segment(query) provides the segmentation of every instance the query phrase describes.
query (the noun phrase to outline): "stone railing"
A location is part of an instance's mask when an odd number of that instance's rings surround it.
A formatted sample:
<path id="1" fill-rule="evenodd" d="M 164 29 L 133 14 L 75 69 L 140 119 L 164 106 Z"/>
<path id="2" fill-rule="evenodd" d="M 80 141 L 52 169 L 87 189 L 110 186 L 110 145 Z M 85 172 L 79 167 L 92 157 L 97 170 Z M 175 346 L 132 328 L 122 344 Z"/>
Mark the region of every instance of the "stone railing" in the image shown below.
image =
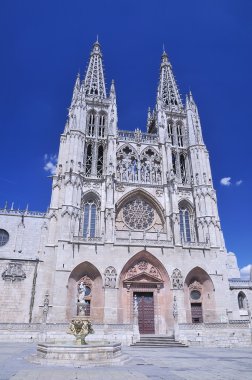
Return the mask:
<path id="1" fill-rule="evenodd" d="M 236 327 L 241 328 L 248 328 L 249 326 L 249 321 L 247 320 L 231 320 L 228 322 L 223 322 L 203 323 L 179 323 L 179 329 L 182 330 L 195 330 L 212 329 Z"/>
<path id="2" fill-rule="evenodd" d="M 30 211 L 26 210 L 28 209 L 23 210 L 15 209 L 11 209 L 3 208 L 5 209 L 0 209 L 0 214 L 15 215 L 23 216 L 21 215 L 27 216 L 44 217 L 46 216 L 46 212 Z"/>
<path id="3" fill-rule="evenodd" d="M 184 249 L 185 248 L 197 248 L 210 249 L 210 243 L 208 242 L 188 242 L 182 241 L 181 243 Z"/>
<path id="4" fill-rule="evenodd" d="M 230 289 L 242 288 L 247 289 L 252 289 L 252 281 L 248 280 L 238 279 L 229 279 L 229 283 Z"/>
<path id="5" fill-rule="evenodd" d="M 103 237 L 87 237 L 85 238 L 81 236 L 74 236 L 73 238 L 73 242 L 78 243 L 103 243 L 104 240 Z"/>
<path id="6" fill-rule="evenodd" d="M 157 143 L 158 141 L 158 136 L 157 134 L 145 133 L 140 132 L 142 131 L 136 130 L 135 132 L 127 131 L 118 131 L 118 139 L 120 140 L 136 142 Z"/>
<path id="7" fill-rule="evenodd" d="M 142 239 L 124 238 L 116 238 L 116 241 L 115 239 L 116 244 L 125 245 L 131 245 L 150 246 L 161 246 L 168 247 L 173 245 L 172 243 L 166 240 Z"/>

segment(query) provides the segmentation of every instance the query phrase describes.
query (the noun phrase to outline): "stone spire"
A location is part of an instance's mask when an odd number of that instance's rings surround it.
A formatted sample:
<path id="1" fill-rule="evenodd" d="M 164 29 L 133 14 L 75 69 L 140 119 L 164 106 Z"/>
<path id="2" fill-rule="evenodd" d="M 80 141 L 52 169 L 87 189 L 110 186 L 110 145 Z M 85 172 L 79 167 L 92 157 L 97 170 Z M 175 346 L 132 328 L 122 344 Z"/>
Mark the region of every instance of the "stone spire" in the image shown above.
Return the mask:
<path id="1" fill-rule="evenodd" d="M 175 110 L 180 111 L 183 107 L 179 92 L 176 83 L 172 70 L 172 66 L 168 59 L 168 57 L 165 51 L 163 51 L 161 63 L 160 74 L 160 79 L 158 89 L 158 99 L 162 102 L 164 106 L 170 110 Z"/>
<path id="2" fill-rule="evenodd" d="M 88 97 L 93 97 L 106 98 L 106 92 L 102 60 L 102 54 L 98 40 L 94 43 L 89 62 L 84 82 L 85 95 Z"/>
<path id="3" fill-rule="evenodd" d="M 71 109 L 74 106 L 78 98 L 78 96 L 80 89 L 80 74 L 78 73 L 75 84 L 74 88 L 73 93 L 71 104 Z"/>

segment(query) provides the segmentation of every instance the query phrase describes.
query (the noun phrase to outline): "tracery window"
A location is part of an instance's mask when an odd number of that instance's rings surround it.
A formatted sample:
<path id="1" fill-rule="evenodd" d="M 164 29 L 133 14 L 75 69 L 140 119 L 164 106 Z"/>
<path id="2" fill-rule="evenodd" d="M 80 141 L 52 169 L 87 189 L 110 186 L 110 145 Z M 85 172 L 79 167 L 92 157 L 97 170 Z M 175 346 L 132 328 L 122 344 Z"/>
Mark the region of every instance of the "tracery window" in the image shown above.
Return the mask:
<path id="1" fill-rule="evenodd" d="M 101 144 L 98 148 L 98 152 L 97 165 L 97 176 L 100 177 L 102 175 L 103 171 L 103 147 Z"/>
<path id="2" fill-rule="evenodd" d="M 244 293 L 243 292 L 239 292 L 238 297 L 238 303 L 239 309 L 246 309 L 247 305 L 246 304 L 246 297 Z"/>
<path id="3" fill-rule="evenodd" d="M 177 135 L 178 145 L 179 147 L 183 147 L 183 138 L 182 127 L 181 125 L 177 125 Z"/>
<path id="4" fill-rule="evenodd" d="M 171 144 L 174 145 L 174 141 L 173 128 L 172 121 L 169 120 L 168 123 L 168 137 L 170 141 L 171 139 Z"/>
<path id="5" fill-rule="evenodd" d="M 132 182 L 156 184 L 161 184 L 162 180 L 161 171 L 161 159 L 158 153 L 153 149 L 149 148 L 144 150 L 139 157 L 136 151 L 132 147 L 128 146 L 123 146 L 117 153 L 117 177 L 119 181 L 124 182 Z"/>
<path id="6" fill-rule="evenodd" d="M 141 160 L 140 177 L 142 183 L 150 183 L 161 184 L 161 160 L 159 156 L 154 150 L 149 148 L 142 153 L 140 159 Z"/>
<path id="7" fill-rule="evenodd" d="M 87 146 L 86 157 L 86 163 L 85 168 L 86 172 L 86 176 L 90 176 L 92 171 L 92 144 L 90 144 Z"/>
<path id="8" fill-rule="evenodd" d="M 84 203 L 84 213 L 83 232 L 83 237 L 85 238 L 89 237 L 94 238 L 96 235 L 96 222 L 97 206 L 96 202 L 94 200 L 90 199 Z"/>
<path id="9" fill-rule="evenodd" d="M 122 182 L 137 182 L 138 180 L 138 164 L 137 155 L 135 151 L 130 147 L 129 146 L 125 146 L 119 150 L 117 154 L 117 175 L 118 179 Z"/>
<path id="10" fill-rule="evenodd" d="M 150 204 L 144 200 L 142 199 L 136 199 L 129 201 L 123 208 L 123 218 L 126 225 L 132 229 L 137 230 L 145 230 L 149 228 L 150 228 L 154 221 L 154 210 Z"/>
<path id="11" fill-rule="evenodd" d="M 181 239 L 186 242 L 191 242 L 192 240 L 192 234 L 193 216 L 190 212 L 188 208 L 184 205 L 180 205 L 182 206 L 179 206 L 179 217 L 180 231 Z"/>
<path id="12" fill-rule="evenodd" d="M 90 112 L 88 116 L 88 136 L 95 136 L 95 114 L 94 112 Z"/>

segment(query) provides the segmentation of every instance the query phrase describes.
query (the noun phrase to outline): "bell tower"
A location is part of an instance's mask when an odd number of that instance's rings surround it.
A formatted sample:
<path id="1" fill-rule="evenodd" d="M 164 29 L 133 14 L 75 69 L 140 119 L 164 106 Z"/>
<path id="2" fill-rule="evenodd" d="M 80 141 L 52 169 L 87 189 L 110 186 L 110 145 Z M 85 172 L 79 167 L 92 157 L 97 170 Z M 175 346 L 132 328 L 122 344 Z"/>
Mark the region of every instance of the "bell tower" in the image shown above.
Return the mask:
<path id="1" fill-rule="evenodd" d="M 78 73 L 75 84 L 71 103 L 65 128 L 60 140 L 60 144 L 57 169 L 53 179 L 52 194 L 49 215 L 50 222 L 49 229 L 49 244 L 55 244 L 59 239 L 65 241 L 72 241 L 76 238 L 91 239 L 100 238 L 104 235 L 110 239 L 113 215 L 113 173 L 115 165 L 115 157 L 117 121 L 117 113 L 115 87 L 113 80 L 112 82 L 109 96 L 107 96 L 105 83 L 101 48 L 98 40 L 93 45 L 86 73 L 83 81 Z M 106 226 L 106 215 L 110 215 L 109 222 L 110 226 Z"/>

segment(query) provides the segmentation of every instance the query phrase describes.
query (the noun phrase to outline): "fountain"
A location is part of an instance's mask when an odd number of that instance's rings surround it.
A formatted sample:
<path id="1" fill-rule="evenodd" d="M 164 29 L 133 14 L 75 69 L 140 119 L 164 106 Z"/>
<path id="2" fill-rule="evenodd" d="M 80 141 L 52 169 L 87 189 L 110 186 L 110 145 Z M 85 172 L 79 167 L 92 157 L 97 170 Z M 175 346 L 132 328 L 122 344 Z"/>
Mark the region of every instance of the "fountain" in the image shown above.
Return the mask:
<path id="1" fill-rule="evenodd" d="M 77 305 L 77 316 L 73 317 L 70 323 L 68 333 L 75 336 L 75 342 L 68 343 L 42 342 L 37 344 L 37 355 L 31 358 L 32 362 L 43 364 L 54 364 L 78 367 L 94 365 L 115 364 L 123 364 L 127 358 L 127 355 L 122 355 L 121 348 L 121 343 L 117 343 L 102 341 L 104 342 L 87 343 L 86 338 L 89 334 L 93 334 L 94 332 L 89 316 L 86 316 L 87 308 L 88 304 L 85 300 L 85 296 L 86 288 L 84 284 L 80 282 L 78 290 L 79 291 Z"/>

